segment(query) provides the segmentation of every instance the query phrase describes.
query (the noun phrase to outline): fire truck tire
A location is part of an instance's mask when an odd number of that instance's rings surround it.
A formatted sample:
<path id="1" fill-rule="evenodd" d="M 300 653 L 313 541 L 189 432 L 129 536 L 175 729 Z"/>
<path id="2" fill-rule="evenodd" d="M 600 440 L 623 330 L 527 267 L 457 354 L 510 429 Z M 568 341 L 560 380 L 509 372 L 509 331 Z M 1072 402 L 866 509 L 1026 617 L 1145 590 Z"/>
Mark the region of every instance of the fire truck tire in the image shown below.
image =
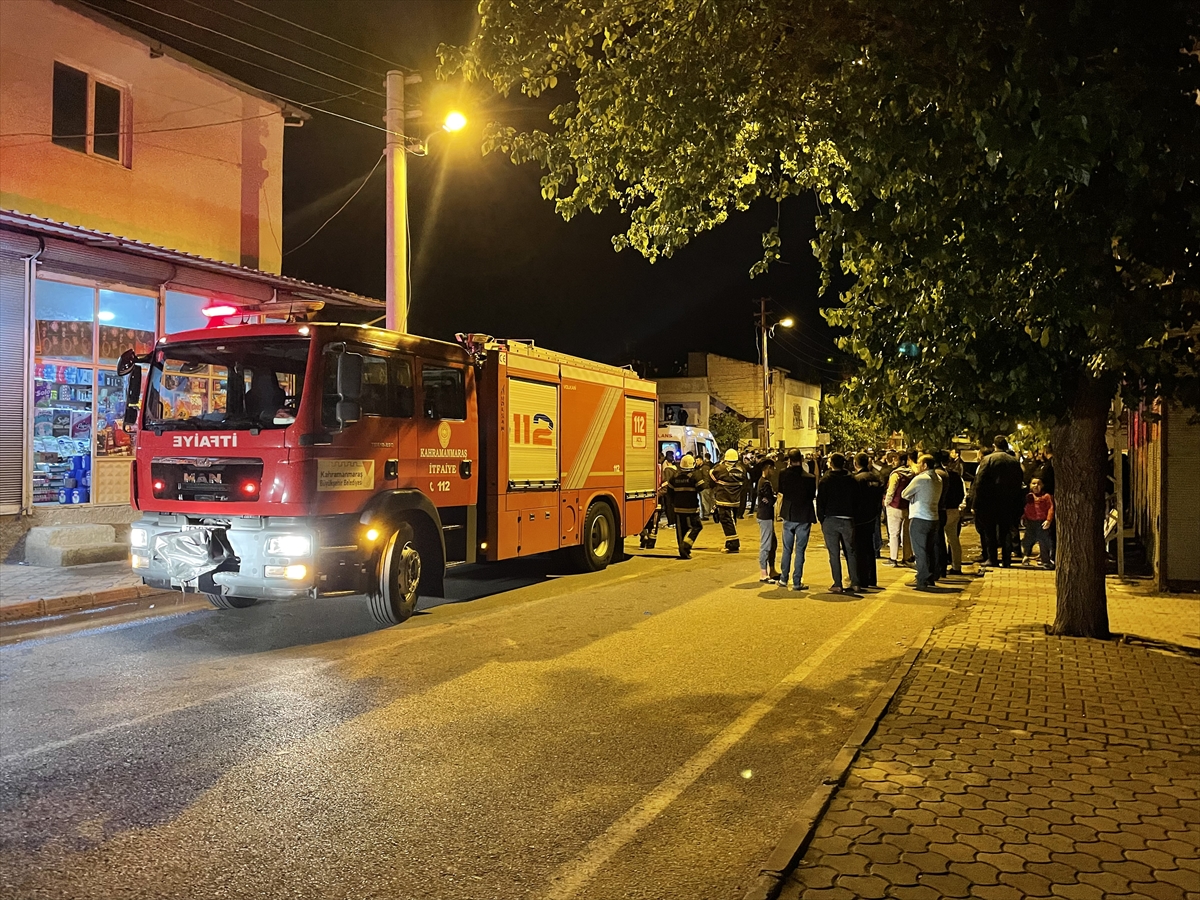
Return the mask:
<path id="1" fill-rule="evenodd" d="M 379 591 L 369 597 L 371 615 L 377 623 L 384 626 L 399 624 L 411 616 L 416 609 L 422 572 L 422 556 L 414 540 L 413 529 L 405 523 L 388 539 L 381 558 Z"/>
<path id="2" fill-rule="evenodd" d="M 204 594 L 212 606 L 219 609 L 238 609 L 251 607 L 257 603 L 257 598 L 253 598 L 239 597 L 217 593 L 208 592 Z"/>
<path id="3" fill-rule="evenodd" d="M 582 533 L 582 543 L 577 547 L 572 548 L 573 562 L 580 571 L 591 572 L 603 570 L 613 560 L 620 540 L 618 535 L 615 517 L 610 506 L 602 501 L 596 501 L 589 506 L 584 519 Z"/>

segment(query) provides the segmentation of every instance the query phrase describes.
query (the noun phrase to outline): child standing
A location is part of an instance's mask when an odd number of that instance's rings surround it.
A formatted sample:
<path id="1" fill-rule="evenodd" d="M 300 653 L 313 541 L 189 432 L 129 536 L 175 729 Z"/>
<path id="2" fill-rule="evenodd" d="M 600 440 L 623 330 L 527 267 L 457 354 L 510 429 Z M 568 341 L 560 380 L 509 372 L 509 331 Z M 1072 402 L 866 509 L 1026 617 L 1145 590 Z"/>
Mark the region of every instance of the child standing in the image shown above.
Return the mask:
<path id="1" fill-rule="evenodd" d="M 1037 476 L 1030 481 L 1031 492 L 1027 493 L 1024 512 L 1025 526 L 1025 534 L 1022 542 L 1023 562 L 1029 565 L 1032 561 L 1031 555 L 1034 542 L 1038 544 L 1042 568 L 1053 569 L 1054 563 L 1052 550 L 1054 522 L 1054 503 L 1053 496 L 1045 491 L 1043 481 Z"/>

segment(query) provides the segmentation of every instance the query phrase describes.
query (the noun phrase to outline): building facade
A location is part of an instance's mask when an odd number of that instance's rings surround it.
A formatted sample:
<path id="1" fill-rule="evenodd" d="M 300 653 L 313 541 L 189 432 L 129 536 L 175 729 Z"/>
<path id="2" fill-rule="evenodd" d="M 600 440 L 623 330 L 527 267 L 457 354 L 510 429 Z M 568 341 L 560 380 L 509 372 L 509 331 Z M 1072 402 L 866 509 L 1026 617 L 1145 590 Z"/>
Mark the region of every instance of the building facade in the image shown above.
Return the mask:
<path id="1" fill-rule="evenodd" d="M 752 425 L 752 441 L 760 442 L 764 400 L 762 365 L 706 353 L 689 353 L 687 376 L 658 379 L 660 406 L 665 419 L 671 420 L 678 409 L 687 413 L 687 424 L 707 428 L 711 414 L 730 411 Z M 771 367 L 771 444 L 776 448 L 814 449 L 819 443 L 821 387 L 789 378 L 787 369 Z"/>
<path id="2" fill-rule="evenodd" d="M 286 122 L 300 123 L 307 115 L 285 102 L 250 87 L 80 4 L 63 0 L 3 0 L 0 11 L 0 207 L 277 274 L 281 264 L 283 135 Z"/>
<path id="3" fill-rule="evenodd" d="M 300 122 L 301 112 L 69 0 L 6 0 L 0 4 L 0 386 L 0 559 L 6 558 L 30 526 L 129 522 L 130 437 L 122 428 L 126 379 L 116 376 L 116 358 L 128 347 L 145 353 L 166 334 L 219 324 L 303 315 L 325 305 L 381 308 L 379 302 L 280 276 L 284 121 Z M 222 386 L 200 377 L 188 378 L 195 414 L 203 414 Z M 214 315 L 223 306 L 233 315 Z"/>

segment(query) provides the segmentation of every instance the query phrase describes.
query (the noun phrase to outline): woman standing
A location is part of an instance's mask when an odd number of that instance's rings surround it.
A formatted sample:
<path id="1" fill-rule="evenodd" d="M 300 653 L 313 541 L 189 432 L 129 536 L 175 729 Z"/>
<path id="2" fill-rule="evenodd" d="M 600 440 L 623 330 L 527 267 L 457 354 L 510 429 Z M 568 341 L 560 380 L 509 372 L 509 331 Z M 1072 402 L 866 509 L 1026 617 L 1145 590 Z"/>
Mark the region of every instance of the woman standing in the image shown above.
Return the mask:
<path id="1" fill-rule="evenodd" d="M 775 509 L 777 494 L 771 480 L 775 467 L 774 461 L 768 458 L 762 462 L 762 469 L 756 491 L 756 517 L 760 532 L 759 558 L 760 570 L 760 581 L 764 583 L 776 581 L 779 577 L 776 571 L 775 560 L 777 544 L 774 526 L 776 513 Z"/>

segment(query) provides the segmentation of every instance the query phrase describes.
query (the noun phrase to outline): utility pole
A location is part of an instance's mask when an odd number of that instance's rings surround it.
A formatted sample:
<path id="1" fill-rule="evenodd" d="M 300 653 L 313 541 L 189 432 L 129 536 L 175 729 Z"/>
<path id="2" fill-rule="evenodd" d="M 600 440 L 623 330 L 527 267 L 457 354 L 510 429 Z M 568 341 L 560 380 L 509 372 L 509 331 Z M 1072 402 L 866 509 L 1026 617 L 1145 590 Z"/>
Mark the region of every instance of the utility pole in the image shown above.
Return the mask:
<path id="1" fill-rule="evenodd" d="M 763 425 L 761 439 L 761 447 L 764 452 L 770 448 L 770 415 L 771 407 L 770 384 L 770 374 L 768 354 L 767 298 L 760 298 L 759 322 L 761 333 L 761 347 L 763 374 L 763 400 L 764 404 L 763 417 Z"/>
<path id="2" fill-rule="evenodd" d="M 385 78 L 386 100 L 385 127 L 387 131 L 385 148 L 387 189 L 386 236 L 386 328 L 407 333 L 408 301 L 407 139 L 405 132 L 404 88 L 406 84 L 420 83 L 421 76 L 390 69 Z"/>

